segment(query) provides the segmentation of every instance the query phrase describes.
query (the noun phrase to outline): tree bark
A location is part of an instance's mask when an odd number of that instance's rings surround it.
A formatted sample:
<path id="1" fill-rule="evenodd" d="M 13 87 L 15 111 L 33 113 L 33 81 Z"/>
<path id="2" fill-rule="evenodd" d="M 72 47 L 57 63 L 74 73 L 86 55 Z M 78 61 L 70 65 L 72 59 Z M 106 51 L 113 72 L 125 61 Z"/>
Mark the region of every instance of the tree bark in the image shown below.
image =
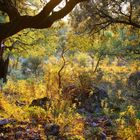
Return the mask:
<path id="1" fill-rule="evenodd" d="M 96 73 L 97 70 L 100 62 L 102 58 L 103 55 L 100 55 L 97 62 L 94 70 L 93 73 Z"/>
<path id="2" fill-rule="evenodd" d="M 6 60 L 5 60 L 2 58 L 0 58 L 0 79 L 3 79 L 4 84 L 7 80 L 6 76 L 7 78 L 8 69 L 9 62 L 9 58 L 8 56 Z"/>

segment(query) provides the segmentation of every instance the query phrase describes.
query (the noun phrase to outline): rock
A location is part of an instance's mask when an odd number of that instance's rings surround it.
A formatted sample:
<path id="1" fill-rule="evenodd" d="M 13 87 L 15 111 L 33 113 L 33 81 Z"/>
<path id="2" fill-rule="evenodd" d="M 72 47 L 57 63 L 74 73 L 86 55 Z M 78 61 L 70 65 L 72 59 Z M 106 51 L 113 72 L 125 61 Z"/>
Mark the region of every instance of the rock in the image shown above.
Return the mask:
<path id="1" fill-rule="evenodd" d="M 83 98 L 83 100 L 81 102 L 81 107 L 84 108 L 89 112 L 94 113 L 98 113 L 100 112 L 102 107 L 101 105 L 101 101 L 106 98 L 108 98 L 108 94 L 102 89 L 100 89 L 97 87 L 93 87 L 91 90 L 91 91 L 88 96 L 88 98 Z"/>
<path id="2" fill-rule="evenodd" d="M 104 89 L 99 88 L 95 86 L 92 88 L 92 89 L 93 94 L 90 96 L 95 98 L 95 100 L 100 101 L 103 99 L 108 98 L 108 95 Z"/>
<path id="3" fill-rule="evenodd" d="M 29 106 L 29 107 L 33 106 L 37 106 L 41 107 L 45 109 L 47 109 L 46 103 L 47 104 L 48 102 L 49 106 L 51 104 L 51 100 L 47 97 L 42 97 L 44 98 L 35 99 L 33 100 Z"/>
<path id="4" fill-rule="evenodd" d="M 100 111 L 100 105 L 97 101 L 96 103 L 93 98 L 89 98 L 85 100 L 86 101 L 81 104 L 81 105 L 84 109 L 85 107 L 85 110 L 91 113 L 99 113 Z"/>
<path id="5" fill-rule="evenodd" d="M 60 130 L 60 126 L 56 124 L 49 124 L 45 125 L 45 126 L 44 130 L 47 137 L 50 136 L 59 136 Z"/>
<path id="6" fill-rule="evenodd" d="M 6 125 L 10 123 L 15 122 L 15 120 L 13 119 L 4 119 L 0 120 L 0 126 Z"/>
<path id="7" fill-rule="evenodd" d="M 80 109 L 85 109 L 85 111 L 87 111 L 91 113 L 95 112 L 97 113 L 101 111 L 101 102 L 103 99 L 108 98 L 108 95 L 105 90 L 97 87 L 93 85 L 87 89 L 81 89 L 75 85 L 70 85 L 68 86 L 67 86 L 62 90 L 63 98 L 72 101 L 72 103 L 76 103 L 76 106 L 78 110 Z M 81 111 L 83 110 L 79 110 Z"/>
<path id="8" fill-rule="evenodd" d="M 136 72 L 130 74 L 130 75 L 127 82 L 128 87 L 132 89 L 139 90 L 140 90 L 140 71 L 136 71 Z"/>
<path id="9" fill-rule="evenodd" d="M 0 120 L 0 126 L 8 124 L 10 122 L 9 119 L 2 119 L 4 120 Z"/>
<path id="10" fill-rule="evenodd" d="M 62 92 L 63 94 L 63 98 L 65 99 L 72 100 L 74 103 L 75 98 L 79 98 L 77 97 L 80 96 L 81 91 L 76 85 L 72 84 L 73 85 L 69 85 L 63 88 Z"/>
<path id="11" fill-rule="evenodd" d="M 97 123 L 93 122 L 92 121 L 92 126 L 95 127 L 99 126 L 98 125 Z"/>

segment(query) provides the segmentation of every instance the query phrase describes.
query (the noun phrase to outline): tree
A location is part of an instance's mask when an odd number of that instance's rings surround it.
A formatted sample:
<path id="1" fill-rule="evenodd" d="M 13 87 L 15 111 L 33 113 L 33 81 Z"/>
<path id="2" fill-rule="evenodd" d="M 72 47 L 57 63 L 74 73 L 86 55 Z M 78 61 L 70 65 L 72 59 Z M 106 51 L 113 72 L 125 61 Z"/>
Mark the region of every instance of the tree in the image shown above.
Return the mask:
<path id="1" fill-rule="evenodd" d="M 68 44 L 73 52 L 74 57 L 76 56 L 77 59 L 78 52 L 83 52 L 84 54 L 88 54 L 89 57 L 90 55 L 91 64 L 93 73 L 95 73 L 98 69 L 100 65 L 100 62 L 106 58 L 109 58 L 109 60 L 113 60 L 117 58 L 119 62 L 119 60 L 127 62 L 130 60 L 140 60 L 140 43 L 139 39 L 138 39 L 140 35 L 138 31 L 137 33 L 138 30 L 128 30 L 128 28 L 126 27 L 120 28 L 120 26 L 114 30 L 108 29 L 104 31 L 100 31 L 100 34 L 95 34 L 91 36 L 92 35 L 86 34 L 82 34 L 78 35 L 70 32 L 71 34 L 69 35 Z"/>
<path id="2" fill-rule="evenodd" d="M 84 31 L 87 30 L 94 33 L 98 32 L 101 30 L 106 28 L 111 25 L 121 24 L 128 25 L 134 28 L 140 28 L 140 16 L 139 18 L 140 12 L 140 1 L 136 0 L 91 0 L 87 2 L 80 4 L 80 6 L 75 9 L 72 15 L 71 15 L 73 20 L 72 21 L 73 26 L 77 28 L 78 27 L 80 27 L 80 31 L 81 31 L 81 27 Z M 80 23 L 82 24 L 79 24 Z"/>
<path id="3" fill-rule="evenodd" d="M 40 57 L 36 57 L 38 56 L 34 57 L 30 57 L 24 61 L 23 60 L 22 67 L 22 73 L 26 76 L 24 77 L 31 75 L 33 75 L 37 78 L 42 72 L 43 74 L 42 64 L 44 63 L 42 61 L 44 60 Z"/>
<path id="4" fill-rule="evenodd" d="M 48 28 L 56 21 L 62 18 L 70 12 L 79 2 L 85 1 L 87 0 L 50 0 L 49 2 L 43 3 L 44 7 L 40 7 L 41 8 L 36 10 L 40 12 L 36 14 L 30 15 L 29 10 L 26 8 L 28 4 L 29 6 L 27 7 L 33 8 L 33 7 L 30 2 L 31 1 L 19 0 L 0 0 L 0 15 L 6 20 L 2 20 L 2 21 L 0 24 L 0 68 L 0 79 L 3 78 L 5 82 L 6 80 L 7 70 L 8 66 L 9 56 L 5 61 L 3 58 L 4 53 L 7 48 L 10 48 L 5 45 L 5 43 L 6 39 L 11 36 L 18 33 L 20 31 L 24 29 L 30 28 L 41 29 Z M 58 10 L 57 11 L 55 10 L 63 1 L 64 5 L 64 6 Z M 7 15 L 9 18 L 10 19 L 6 19 Z"/>
<path id="5" fill-rule="evenodd" d="M 72 18 L 71 23 L 74 30 L 77 34 L 82 33 L 92 33 L 92 36 L 96 36 L 96 35 L 100 37 L 99 41 L 104 43 L 102 43 L 104 47 L 100 47 L 102 48 L 97 51 L 99 54 L 99 50 L 101 50 L 102 54 L 105 54 L 111 56 L 117 56 L 118 58 L 126 56 L 132 59 L 134 56 L 139 59 L 140 49 L 139 35 L 140 31 L 140 16 L 139 18 L 140 10 L 140 1 L 134 0 L 90 0 L 90 1 L 83 3 L 76 7 L 74 11 L 72 12 L 71 17 Z M 114 39 L 114 35 L 112 37 L 107 33 L 111 32 L 117 36 Z M 101 35 L 102 32 L 105 35 Z M 95 42 L 96 40 L 97 39 L 92 40 Z M 108 42 L 108 44 L 106 40 L 110 41 Z M 95 35 L 95 33 L 99 33 L 97 34 Z M 107 39 L 102 39 L 105 38 Z"/>

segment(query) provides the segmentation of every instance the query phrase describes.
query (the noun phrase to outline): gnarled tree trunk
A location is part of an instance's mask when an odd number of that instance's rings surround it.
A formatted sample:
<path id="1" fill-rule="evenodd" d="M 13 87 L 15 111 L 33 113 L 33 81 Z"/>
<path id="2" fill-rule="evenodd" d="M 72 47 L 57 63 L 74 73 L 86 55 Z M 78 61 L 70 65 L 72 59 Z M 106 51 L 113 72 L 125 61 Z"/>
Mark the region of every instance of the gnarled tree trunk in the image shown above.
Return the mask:
<path id="1" fill-rule="evenodd" d="M 6 77 L 7 77 L 8 70 L 9 58 L 8 56 L 6 60 L 5 60 L 2 58 L 0 58 L 0 79 L 3 79 L 3 82 L 6 82 L 7 81 Z"/>
<path id="2" fill-rule="evenodd" d="M 8 70 L 9 60 L 9 56 L 5 59 L 3 58 L 4 50 L 5 48 L 3 47 L 5 47 L 3 43 L 1 43 L 0 48 L 0 79 L 2 79 L 4 83 L 5 82 L 7 81 L 6 77 L 7 77 Z"/>

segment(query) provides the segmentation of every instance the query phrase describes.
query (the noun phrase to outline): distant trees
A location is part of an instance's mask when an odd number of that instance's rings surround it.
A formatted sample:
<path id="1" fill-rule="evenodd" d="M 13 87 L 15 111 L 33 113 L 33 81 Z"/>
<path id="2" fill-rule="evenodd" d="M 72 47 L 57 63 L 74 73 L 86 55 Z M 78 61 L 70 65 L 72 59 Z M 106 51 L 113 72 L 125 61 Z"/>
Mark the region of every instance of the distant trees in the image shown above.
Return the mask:
<path id="1" fill-rule="evenodd" d="M 89 35 L 87 34 L 73 34 L 68 36 L 70 36 L 68 42 L 69 40 L 69 44 L 71 47 L 71 51 L 72 51 L 76 54 L 74 54 L 78 59 L 77 55 L 78 57 L 77 53 L 80 52 L 86 53 L 90 58 L 90 61 L 87 62 L 91 62 L 92 70 L 94 72 L 96 72 L 98 69 L 102 60 L 106 58 L 109 58 L 109 60 L 114 60 L 115 58 L 118 60 L 118 64 L 123 61 L 124 62 L 130 62 L 127 60 L 139 60 L 140 58 L 140 43 L 139 39 L 138 39 L 140 35 L 139 36 L 138 30 L 134 31 L 131 30 L 126 27 L 123 27 L 119 26 L 114 30 L 108 29 L 100 32 L 100 34 Z"/>
<path id="2" fill-rule="evenodd" d="M 34 74 L 35 76 L 36 77 L 40 75 L 43 71 L 42 67 L 43 63 L 42 61 L 43 61 L 41 57 L 40 58 L 38 57 L 29 57 L 28 59 L 22 62 L 22 73 L 27 76 Z"/>
<path id="3" fill-rule="evenodd" d="M 84 33 L 90 34 L 90 38 L 92 38 L 90 45 L 87 45 L 89 54 L 93 60 L 98 54 L 98 59 L 100 55 L 104 58 L 106 56 L 113 57 L 117 57 L 118 59 L 122 58 L 126 58 L 133 59 L 131 58 L 140 59 L 140 43 L 139 39 L 140 35 L 139 28 L 140 30 L 140 1 L 134 0 L 89 0 L 88 2 L 82 3 L 77 6 L 71 14 L 71 24 L 75 33 L 79 36 L 83 36 Z M 83 43 L 80 44 L 83 45 Z"/>

